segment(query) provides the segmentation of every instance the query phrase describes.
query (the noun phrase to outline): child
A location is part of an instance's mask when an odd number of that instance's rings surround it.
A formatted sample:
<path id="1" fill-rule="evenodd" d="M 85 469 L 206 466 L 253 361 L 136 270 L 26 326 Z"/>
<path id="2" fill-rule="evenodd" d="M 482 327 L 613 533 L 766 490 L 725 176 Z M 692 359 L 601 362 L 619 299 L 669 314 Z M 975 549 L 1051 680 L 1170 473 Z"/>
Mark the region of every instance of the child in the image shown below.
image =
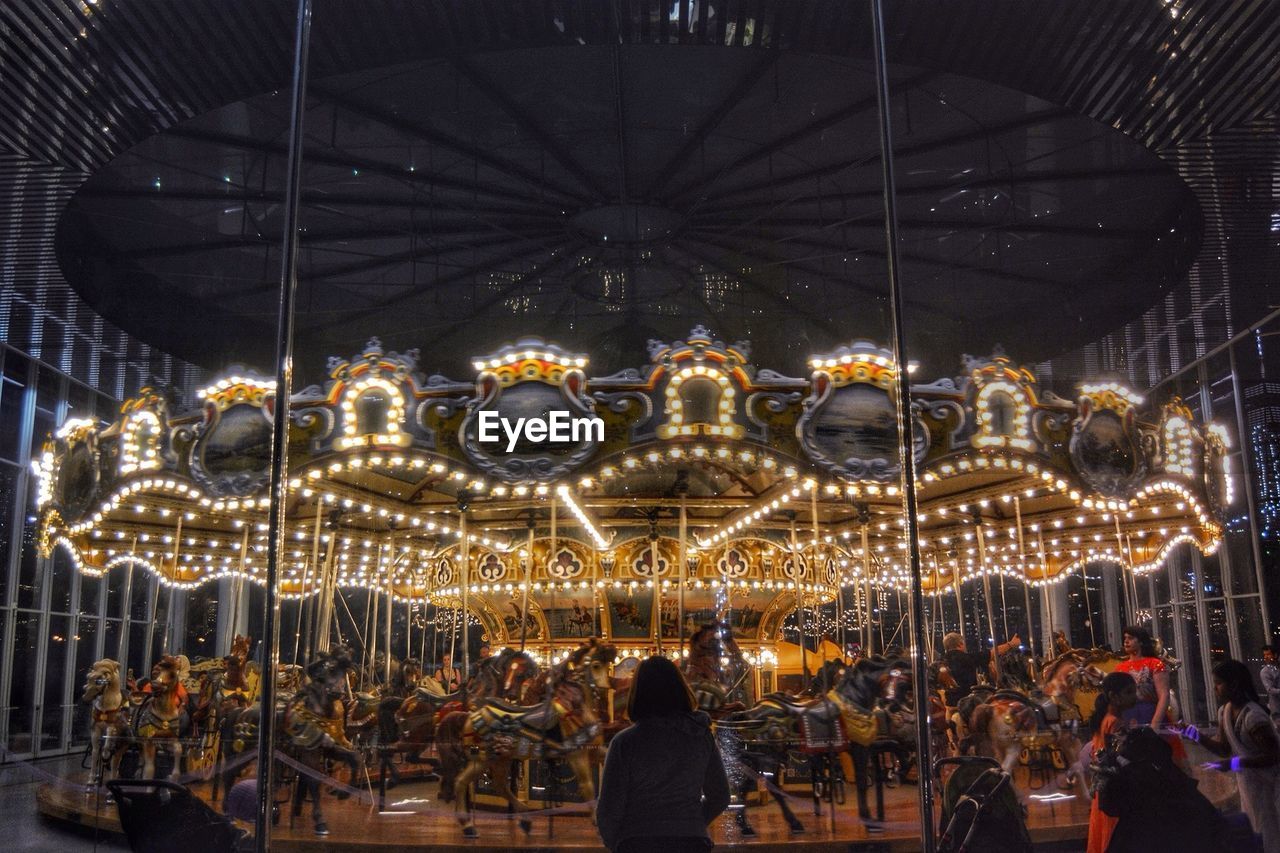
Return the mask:
<path id="1" fill-rule="evenodd" d="M 1112 672 L 1103 679 L 1101 692 L 1096 701 L 1090 725 L 1094 732 L 1092 744 L 1095 756 L 1105 748 L 1108 736 L 1126 726 L 1123 715 L 1137 703 L 1137 684 L 1134 678 L 1125 672 Z M 1102 853 L 1106 851 L 1118 819 L 1108 815 L 1101 810 L 1096 789 L 1092 798 L 1088 836 L 1087 853 Z"/>

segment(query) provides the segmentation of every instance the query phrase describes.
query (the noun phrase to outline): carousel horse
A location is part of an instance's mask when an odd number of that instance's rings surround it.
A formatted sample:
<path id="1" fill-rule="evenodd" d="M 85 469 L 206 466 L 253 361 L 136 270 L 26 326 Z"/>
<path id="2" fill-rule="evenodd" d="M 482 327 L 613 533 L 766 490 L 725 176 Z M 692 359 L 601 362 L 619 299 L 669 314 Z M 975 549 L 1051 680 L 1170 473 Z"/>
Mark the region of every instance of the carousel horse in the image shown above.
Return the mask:
<path id="1" fill-rule="evenodd" d="M 994 758 L 1010 773 L 1024 757 L 1047 756 L 1044 766 L 1063 771 L 1058 785 L 1065 789 L 1073 786 L 1078 774 L 1075 764 L 1080 748 L 1079 729 L 1084 716 L 1077 703 L 1076 692 L 1082 689 L 1097 690 L 1104 674 L 1093 662 L 1093 654 L 1083 650 L 1070 650 L 1042 665 L 1042 680 L 1024 690 L 979 688 L 960 702 L 957 718 L 960 731 L 960 750 Z"/>
<path id="2" fill-rule="evenodd" d="M 142 778 L 156 778 L 155 761 L 158 747 L 162 745 L 172 753 L 173 765 L 170 775 L 173 779 L 179 775 L 183 750 L 181 739 L 186 732 L 189 722 L 189 715 L 179 689 L 181 685 L 179 663 L 175 657 L 165 655 L 153 667 L 151 678 L 147 686 L 150 695 L 145 695 L 132 720 L 132 733 L 141 745 L 144 765 Z"/>
<path id="3" fill-rule="evenodd" d="M 601 725 L 595 699 L 601 667 L 592 665 L 595 659 L 611 661 L 616 655 L 616 649 L 593 638 L 549 671 L 544 688 L 546 698 L 534 705 L 514 705 L 490 698 L 466 715 L 460 742 L 471 753 L 468 763 L 456 778 L 454 791 L 455 809 L 465 837 L 472 838 L 478 835 L 470 808 L 469 786 L 487 772 L 498 794 L 517 812 L 526 812 L 532 807 L 518 799 L 510 787 L 511 765 L 517 759 L 563 760 L 574 774 L 580 795 L 588 802 L 595 797 L 590 748 L 602 746 Z M 525 833 L 531 832 L 532 822 L 523 817 L 518 824 Z"/>
<path id="4" fill-rule="evenodd" d="M 529 654 L 513 649 L 504 649 L 497 655 L 481 662 L 474 677 L 468 682 L 466 690 L 446 694 L 437 690 L 439 683 L 431 680 L 408 699 L 398 715 L 403 741 L 410 745 L 418 744 L 419 751 L 434 739 L 438 752 L 438 764 L 436 769 L 440 776 L 440 797 L 443 802 L 452 802 L 457 776 L 467 764 L 467 755 L 462 743 L 462 737 L 468 714 L 468 708 L 474 708 L 491 698 L 519 705 L 532 704 L 534 695 L 539 692 L 540 672 L 537 664 Z"/>
<path id="5" fill-rule="evenodd" d="M 906 662 L 865 658 L 850 668 L 841 661 L 825 663 L 811 686 L 816 689 L 829 685 L 825 692 L 811 699 L 800 699 L 784 693 L 769 693 L 751 709 L 730 714 L 715 725 L 726 759 L 751 771 L 744 775 L 736 765 L 730 773 L 744 802 L 757 777 L 763 780 L 793 833 L 805 832 L 804 824 L 792 812 L 779 785 L 788 762 L 796 755 L 808 761 L 812 777 L 815 813 L 821 791 L 819 780 L 829 780 L 824 784 L 840 784 L 837 753 L 850 750 L 862 818 L 871 819 L 865 792 L 872 786 L 872 746 L 897 751 L 897 729 L 901 726 L 885 707 L 905 708 L 909 681 Z M 756 835 L 744 808 L 736 811 L 736 821 L 744 836 Z"/>
<path id="6" fill-rule="evenodd" d="M 109 766 L 111 776 L 118 777 L 120 763 L 124 753 L 123 740 L 129 732 L 128 706 L 121 688 L 120 663 L 110 659 L 104 659 L 95 663 L 87 673 L 82 700 L 91 704 L 91 731 L 90 736 L 92 784 L 102 785 L 105 767 Z"/>
<path id="7" fill-rule="evenodd" d="M 346 711 L 342 702 L 349 692 L 348 674 L 355 666 L 345 648 L 322 653 L 307 665 L 306 672 L 310 680 L 286 703 L 281 720 L 281 732 L 285 749 L 312 773 L 299 772 L 293 803 L 293 816 L 301 813 L 304 798 L 310 796 L 314 831 L 316 835 L 327 835 L 329 831 L 322 814 L 319 776 L 326 774 L 328 761 L 335 760 L 347 764 L 350 769 L 352 783 L 356 781 L 362 767 L 361 755 L 353 746 L 345 732 Z"/>
<path id="8" fill-rule="evenodd" d="M 218 767 L 213 776 L 213 800 L 217 799 L 219 784 L 225 792 L 230 790 L 246 765 L 228 766 L 238 757 L 257 748 L 261 713 L 260 701 L 256 701 L 243 709 L 234 708 L 222 719 L 219 729 Z M 303 686 L 304 667 L 294 664 L 282 664 L 277 668 L 275 699 L 277 718 L 283 711 L 285 706 Z"/>
<path id="9" fill-rule="evenodd" d="M 597 700 L 602 710 L 603 736 L 606 744 L 610 743 L 613 736 L 631 724 L 627 712 L 630 699 L 630 691 L 634 683 L 634 671 L 638 664 L 638 660 L 632 656 L 622 664 L 614 667 L 613 662 L 595 661 L 593 665 L 604 670 L 596 673 L 596 683 L 604 686 L 597 689 Z"/>
<path id="10" fill-rule="evenodd" d="M 239 717 L 256 699 L 259 674 L 250 669 L 249 655 L 252 642 L 248 636 L 236 635 L 232 642 L 229 654 L 201 669 L 207 674 L 201 685 L 192 719 L 198 730 L 204 733 L 202 740 L 218 757 L 223 751 L 224 729 L 234 726 Z M 218 793 L 218 778 L 214 773 L 213 797 L 216 801 Z"/>
<path id="11" fill-rule="evenodd" d="M 683 669 L 699 709 L 707 713 L 714 719 L 721 715 L 745 709 L 745 683 L 750 672 L 750 667 L 733 637 L 730 626 L 722 621 L 701 626 L 690 637 L 688 643 L 688 656 Z"/>

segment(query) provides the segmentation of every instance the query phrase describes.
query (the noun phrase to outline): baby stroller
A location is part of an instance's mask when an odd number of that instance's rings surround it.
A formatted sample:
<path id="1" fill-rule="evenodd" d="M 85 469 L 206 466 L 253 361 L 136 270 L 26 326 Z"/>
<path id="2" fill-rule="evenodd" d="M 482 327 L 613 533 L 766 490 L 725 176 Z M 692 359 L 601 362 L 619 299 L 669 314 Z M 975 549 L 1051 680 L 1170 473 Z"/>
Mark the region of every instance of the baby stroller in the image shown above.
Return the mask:
<path id="1" fill-rule="evenodd" d="M 117 780 L 106 782 L 117 804 L 122 828 L 134 853 L 171 853 L 177 849 L 187 853 L 232 853 L 253 849 L 246 842 L 247 833 L 236 827 L 229 818 L 217 812 L 192 794 L 185 786 L 165 780 Z"/>
<path id="2" fill-rule="evenodd" d="M 934 763 L 934 775 L 941 781 L 943 767 L 956 765 L 945 784 L 938 847 L 939 853 L 965 853 L 971 851 L 986 853 L 1031 853 L 1032 845 L 1025 821 L 1025 811 L 1011 784 L 1011 777 L 995 759 L 976 756 L 942 758 Z"/>

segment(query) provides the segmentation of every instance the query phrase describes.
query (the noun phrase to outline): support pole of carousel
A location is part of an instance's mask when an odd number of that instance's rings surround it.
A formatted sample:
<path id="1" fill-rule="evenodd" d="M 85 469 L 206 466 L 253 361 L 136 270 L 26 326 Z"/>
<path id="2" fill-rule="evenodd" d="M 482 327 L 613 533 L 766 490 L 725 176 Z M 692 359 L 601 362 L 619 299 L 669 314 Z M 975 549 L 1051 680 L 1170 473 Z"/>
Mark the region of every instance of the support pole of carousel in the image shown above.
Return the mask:
<path id="1" fill-rule="evenodd" d="M 1138 625 L 1139 621 L 1137 614 L 1136 587 L 1131 587 L 1132 561 L 1129 557 L 1120 524 L 1119 511 L 1112 513 L 1115 530 L 1120 576 L 1127 611 L 1125 624 Z"/>
<path id="2" fill-rule="evenodd" d="M 526 558 L 524 562 L 524 574 L 522 594 L 520 643 L 520 651 L 525 652 L 527 639 L 527 624 L 529 597 L 529 588 L 531 584 L 533 561 L 533 552 L 535 528 L 535 518 L 534 511 L 531 504 L 528 526 L 526 553 Z M 550 559 L 554 561 L 554 553 Z"/>
<path id="3" fill-rule="evenodd" d="M 297 7 L 286 188 L 283 212 L 283 227 L 276 363 L 277 369 L 270 477 L 270 498 L 266 571 L 266 604 L 264 618 L 264 669 L 260 683 L 260 702 L 266 713 L 261 714 L 258 750 L 258 806 L 256 819 L 255 850 L 266 853 L 270 845 L 273 784 L 272 756 L 275 744 L 275 683 L 279 664 L 278 581 L 281 560 L 286 553 L 284 508 L 286 500 L 289 402 L 292 379 L 293 345 L 300 176 L 312 2 L 308 0 L 298 0 Z"/>
<path id="4" fill-rule="evenodd" d="M 321 593 L 321 604 L 314 628 L 314 647 L 317 652 L 327 652 L 330 647 L 331 626 L 336 623 L 334 603 L 336 591 L 336 558 L 338 533 L 336 525 L 328 537 L 322 578 Z"/>
<path id="5" fill-rule="evenodd" d="M 394 557 L 394 543 L 391 549 L 393 557 L 389 568 L 385 575 L 385 592 L 386 598 L 384 620 L 384 678 L 383 685 L 389 688 L 391 679 L 393 608 L 394 602 L 392 585 L 394 569 L 397 562 Z"/>
<path id="6" fill-rule="evenodd" d="M 998 649 L 1002 638 L 996 636 L 992 596 L 987 569 L 987 560 L 985 538 L 980 512 L 975 510 L 974 517 L 979 558 L 979 571 L 981 571 L 983 591 L 988 620 L 988 626 L 993 644 L 992 655 L 995 670 L 997 685 L 1001 682 L 1002 674 L 1002 667 Z M 1008 640 L 1007 634 L 1003 639 Z"/>
<path id="7" fill-rule="evenodd" d="M 1054 636 L 1055 628 L 1054 623 L 1053 606 L 1048 575 L 1047 557 L 1044 545 L 1043 532 L 1037 525 L 1037 544 L 1041 567 L 1041 575 L 1043 580 L 1042 593 L 1042 606 L 1047 615 L 1049 626 L 1049 650 L 1045 653 L 1056 656 L 1057 649 L 1054 643 Z"/>
<path id="8" fill-rule="evenodd" d="M 806 621 L 804 613 L 803 580 L 803 571 L 800 550 L 798 545 L 795 512 L 791 510 L 790 525 L 791 558 L 795 577 L 797 604 L 797 619 L 800 635 L 801 661 L 802 665 L 801 676 L 801 692 L 808 688 L 807 675 Z"/>
<path id="9" fill-rule="evenodd" d="M 864 520 L 861 524 L 861 535 L 863 603 L 863 623 L 862 627 L 863 641 L 863 655 L 867 657 L 872 651 L 872 617 L 870 575 L 870 559 L 868 523 Z"/>
<path id="10" fill-rule="evenodd" d="M 654 641 L 657 655 L 662 655 L 661 595 L 660 597 L 659 555 L 657 543 L 658 537 L 656 522 L 652 522 L 649 537 L 649 544 L 652 576 L 651 617 L 655 626 L 654 633 Z"/>
<path id="11" fill-rule="evenodd" d="M 1017 534 L 1018 561 L 1022 574 L 1024 609 L 1028 643 L 1033 661 L 1036 655 L 1035 629 L 1031 622 L 1031 606 L 1029 588 L 1029 582 L 1026 576 L 1024 535 L 1020 505 L 1020 497 L 1015 494 L 1014 499 L 1015 515 Z"/>
<path id="12" fill-rule="evenodd" d="M 460 579 L 461 587 L 461 634 L 463 647 L 462 652 L 462 667 L 459 676 L 459 682 L 461 686 L 465 686 L 469 673 L 469 630 L 468 605 L 469 583 L 469 539 L 467 531 L 467 514 L 465 508 L 460 507 L 459 522 L 461 557 Z"/>
<path id="13" fill-rule="evenodd" d="M 919 540 L 918 500 L 915 481 L 914 436 L 910 408 L 910 391 L 903 311 L 903 300 L 899 280 L 896 192 L 887 64 L 882 0 L 871 0 L 875 64 L 887 249 L 886 255 L 893 323 L 893 336 L 897 386 L 896 400 L 899 456 L 911 580 L 910 600 L 913 680 L 918 692 L 928 684 L 928 663 L 925 659 L 923 594 Z M 921 824 L 921 845 L 923 853 L 935 853 L 934 791 L 929 718 L 928 713 L 917 713 L 916 721 L 920 771 L 918 789 Z"/>
<path id="14" fill-rule="evenodd" d="M 957 631 L 963 638 L 965 631 L 965 619 L 963 606 L 960 571 L 957 563 L 952 572 L 952 586 L 957 606 L 958 622 Z"/>
<path id="15" fill-rule="evenodd" d="M 677 662 L 683 660 L 685 648 L 685 587 L 687 576 L 687 561 L 688 557 L 687 542 L 687 494 L 683 491 L 680 495 L 679 522 L 679 549 L 677 601 L 678 613 L 678 645 Z"/>

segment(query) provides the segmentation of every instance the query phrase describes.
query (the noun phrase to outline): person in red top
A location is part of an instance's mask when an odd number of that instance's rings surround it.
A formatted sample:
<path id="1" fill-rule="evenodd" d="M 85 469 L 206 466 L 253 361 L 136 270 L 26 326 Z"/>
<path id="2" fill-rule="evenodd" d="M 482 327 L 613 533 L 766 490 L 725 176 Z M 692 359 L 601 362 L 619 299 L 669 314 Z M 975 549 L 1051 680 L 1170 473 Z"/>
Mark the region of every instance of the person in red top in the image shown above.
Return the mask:
<path id="1" fill-rule="evenodd" d="M 1149 725 L 1160 733 L 1168 723 L 1169 701 L 1169 674 L 1163 661 L 1156 656 L 1155 644 L 1149 632 L 1139 626 L 1128 626 L 1123 631 L 1123 649 L 1127 657 L 1115 669 L 1130 674 L 1137 684 L 1137 702 L 1126 714 L 1125 719 L 1136 725 Z"/>
<path id="2" fill-rule="evenodd" d="M 1170 696 L 1169 672 L 1163 660 L 1157 657 L 1154 640 L 1146 629 L 1138 626 L 1128 626 L 1123 631 L 1123 649 L 1128 657 L 1117 666 L 1116 671 L 1125 672 L 1133 677 L 1137 685 L 1137 702 L 1123 716 L 1131 726 L 1149 726 L 1169 744 L 1175 761 L 1180 768 L 1187 769 L 1188 758 L 1186 750 L 1175 729 L 1171 731 Z"/>
<path id="3" fill-rule="evenodd" d="M 1131 675 L 1121 672 L 1112 672 L 1105 677 L 1089 723 L 1094 732 L 1092 742 L 1094 756 L 1105 747 L 1108 736 L 1124 728 L 1127 724 L 1123 716 L 1137 702 L 1137 684 Z M 1118 819 L 1107 814 L 1101 810 L 1096 790 L 1092 798 L 1088 832 L 1087 853 L 1105 853 Z"/>

